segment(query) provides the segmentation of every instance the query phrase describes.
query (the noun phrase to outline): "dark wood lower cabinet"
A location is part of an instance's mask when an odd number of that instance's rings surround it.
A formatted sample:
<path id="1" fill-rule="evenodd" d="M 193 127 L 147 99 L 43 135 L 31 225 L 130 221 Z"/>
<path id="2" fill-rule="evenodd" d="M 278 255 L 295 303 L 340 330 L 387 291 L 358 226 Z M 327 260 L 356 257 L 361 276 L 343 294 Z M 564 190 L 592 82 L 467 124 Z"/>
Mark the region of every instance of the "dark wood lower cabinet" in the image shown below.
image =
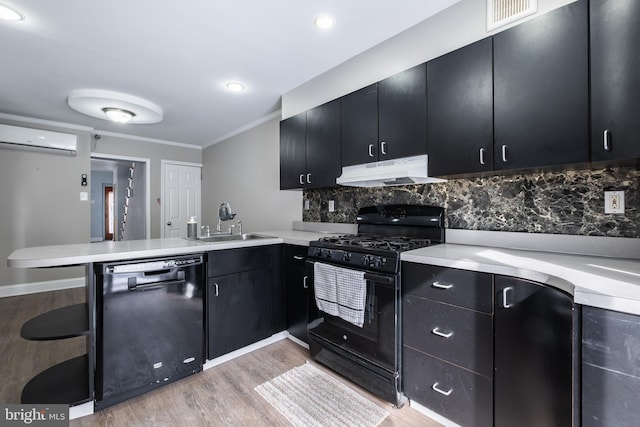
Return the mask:
<path id="1" fill-rule="evenodd" d="M 307 286 L 308 281 L 306 278 L 306 259 L 308 247 L 303 246 L 289 245 L 285 245 L 283 253 L 283 267 L 286 297 L 285 295 L 286 309 L 286 327 L 289 334 L 304 342 L 308 342 L 307 332 L 309 296 L 309 290 Z"/>
<path id="2" fill-rule="evenodd" d="M 584 306 L 583 311 L 582 346 L 582 427 L 609 426 L 634 426 L 639 424 L 638 413 L 640 406 L 640 316 Z"/>
<path id="3" fill-rule="evenodd" d="M 284 329 L 284 299 L 281 276 L 280 246 L 267 246 L 213 251 L 209 253 L 207 296 L 207 359 L 212 359 L 264 339 Z"/>
<path id="4" fill-rule="evenodd" d="M 495 276 L 494 349 L 494 427 L 529 426 L 571 426 L 573 422 L 573 401 L 574 397 L 573 378 L 573 353 L 574 349 L 573 328 L 573 302 L 569 296 L 558 290 L 535 283 L 503 276 Z"/>
<path id="5" fill-rule="evenodd" d="M 492 381 L 488 378 L 425 354 L 409 347 L 405 346 L 403 351 L 404 369 L 404 390 L 406 395 L 448 419 L 464 426 L 491 426 L 493 422 L 493 392 Z"/>

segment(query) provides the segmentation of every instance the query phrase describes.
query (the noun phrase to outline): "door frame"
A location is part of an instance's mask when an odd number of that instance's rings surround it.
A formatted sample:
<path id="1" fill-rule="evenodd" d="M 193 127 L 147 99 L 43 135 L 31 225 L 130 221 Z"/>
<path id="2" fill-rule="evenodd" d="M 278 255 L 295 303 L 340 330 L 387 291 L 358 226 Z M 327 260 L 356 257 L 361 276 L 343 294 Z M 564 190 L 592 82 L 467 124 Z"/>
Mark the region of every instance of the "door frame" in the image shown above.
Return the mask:
<path id="1" fill-rule="evenodd" d="M 127 156 L 116 155 L 112 154 L 92 152 L 91 155 L 91 159 L 110 160 L 127 161 L 141 163 L 145 163 L 145 193 L 146 227 L 145 233 L 146 235 L 146 239 L 149 239 L 151 235 L 151 212 L 150 208 L 151 204 L 150 202 L 151 198 L 151 180 L 150 176 L 151 162 L 150 158 L 142 158 Z"/>
<path id="2" fill-rule="evenodd" d="M 160 195 L 161 193 L 160 213 L 161 217 L 160 226 L 160 235 L 163 239 L 165 236 L 165 209 L 163 205 L 165 196 L 165 170 L 167 165 L 175 165 L 182 166 L 195 167 L 199 168 L 202 175 L 202 170 L 203 164 L 201 163 L 188 162 L 169 160 L 165 159 L 161 159 L 161 188 Z M 199 221 L 201 221 L 202 215 L 202 181 L 201 179 L 200 190 L 200 194 L 198 194 L 200 201 L 200 211 L 197 217 Z"/>

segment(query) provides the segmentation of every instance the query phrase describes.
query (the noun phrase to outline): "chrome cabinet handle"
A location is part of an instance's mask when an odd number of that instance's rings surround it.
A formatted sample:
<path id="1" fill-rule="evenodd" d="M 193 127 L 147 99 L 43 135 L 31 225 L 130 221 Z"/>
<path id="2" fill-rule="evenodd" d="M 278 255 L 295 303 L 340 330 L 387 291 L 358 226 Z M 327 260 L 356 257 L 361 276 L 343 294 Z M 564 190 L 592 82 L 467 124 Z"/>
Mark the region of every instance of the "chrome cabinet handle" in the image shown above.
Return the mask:
<path id="1" fill-rule="evenodd" d="M 435 288 L 444 290 L 451 289 L 453 286 L 453 284 L 442 284 L 438 281 L 434 281 L 431 286 Z"/>
<path id="2" fill-rule="evenodd" d="M 447 332 L 448 333 L 443 332 L 438 328 L 440 327 L 433 328 L 431 332 L 435 335 L 439 336 L 443 338 L 449 338 L 454 335 L 453 331 Z"/>
<path id="3" fill-rule="evenodd" d="M 304 185 L 304 174 L 300 174 L 299 179 L 299 181 L 300 185 Z"/>
<path id="4" fill-rule="evenodd" d="M 503 308 L 510 308 L 515 304 L 509 303 L 508 302 L 508 292 L 513 291 L 513 289 L 512 287 L 508 287 L 503 290 L 503 296 L 502 300 L 503 304 Z"/>
<path id="5" fill-rule="evenodd" d="M 501 151 L 502 153 L 502 161 L 506 163 L 507 161 L 507 147 L 506 145 L 502 145 Z"/>
<path id="6" fill-rule="evenodd" d="M 387 154 L 386 149 L 386 145 L 387 143 L 383 141 L 380 145 L 381 149 L 381 154 L 385 155 Z"/>
<path id="7" fill-rule="evenodd" d="M 485 150 L 484 148 L 480 148 L 479 153 L 479 161 L 481 165 L 485 165 L 484 154 Z"/>
<path id="8" fill-rule="evenodd" d="M 303 287 L 304 289 L 308 289 L 308 285 L 307 280 L 308 280 L 308 276 L 304 276 L 303 279 Z"/>
<path id="9" fill-rule="evenodd" d="M 611 150 L 610 139 L 610 131 L 607 129 L 605 129 L 603 133 L 603 147 L 605 151 L 609 151 Z"/>
<path id="10" fill-rule="evenodd" d="M 374 146 L 373 144 L 369 144 L 368 149 L 368 154 L 371 158 L 372 157 L 374 156 L 373 151 Z"/>
<path id="11" fill-rule="evenodd" d="M 451 387 L 450 389 L 446 391 L 440 388 L 438 382 L 437 382 L 433 384 L 431 388 L 435 391 L 445 396 L 450 396 L 453 390 Z"/>
<path id="12" fill-rule="evenodd" d="M 295 255 L 294 254 L 293 259 L 299 261 L 305 260 L 305 257 L 304 256 Z"/>
<path id="13" fill-rule="evenodd" d="M 307 183 L 310 184 L 311 184 L 311 173 L 308 173 L 306 177 Z"/>
<path id="14" fill-rule="evenodd" d="M 216 298 L 218 295 L 219 297 L 219 287 L 218 283 L 214 283 L 215 293 Z"/>

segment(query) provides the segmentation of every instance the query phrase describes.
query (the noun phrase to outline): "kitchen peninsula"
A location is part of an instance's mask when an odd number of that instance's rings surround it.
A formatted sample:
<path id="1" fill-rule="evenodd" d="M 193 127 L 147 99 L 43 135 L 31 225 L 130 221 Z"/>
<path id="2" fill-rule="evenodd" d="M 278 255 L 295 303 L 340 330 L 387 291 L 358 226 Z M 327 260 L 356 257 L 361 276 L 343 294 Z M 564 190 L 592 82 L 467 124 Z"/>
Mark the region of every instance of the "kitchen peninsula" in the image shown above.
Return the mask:
<path id="1" fill-rule="evenodd" d="M 618 239 L 625 248 L 613 258 L 596 254 L 584 255 L 546 252 L 536 247 L 527 248 L 532 250 L 517 249 L 506 246 L 484 246 L 469 238 L 471 234 L 460 230 L 448 230 L 448 243 L 406 252 L 401 256 L 404 264 L 428 265 L 446 269 L 463 270 L 525 280 L 556 289 L 570 296 L 574 303 L 583 310 L 586 328 L 593 330 L 594 319 L 603 319 L 619 323 L 620 319 L 610 320 L 610 316 L 625 315 L 626 324 L 640 314 L 640 260 L 620 256 L 637 254 L 638 244 L 634 239 Z M 75 265 L 86 265 L 88 278 L 93 278 L 93 264 L 161 257 L 178 257 L 193 254 L 211 254 L 221 251 L 242 249 L 279 247 L 282 243 L 305 248 L 311 241 L 327 234 L 314 231 L 285 230 L 260 233 L 270 237 L 243 241 L 206 243 L 183 239 L 159 239 L 91 244 L 78 244 L 18 249 L 6 261 L 10 267 L 25 268 L 56 267 Z M 586 374 L 582 381 L 592 381 L 607 367 L 605 363 L 594 361 L 594 355 L 586 346 L 580 364 L 588 363 L 582 369 Z M 89 328 L 90 343 L 88 347 L 89 363 L 95 363 L 95 354 L 91 354 L 96 339 L 95 328 Z M 95 282 L 87 280 L 87 301 L 95 303 Z M 94 398 L 88 398 L 82 405 L 86 414 L 94 411 Z M 90 394 L 93 395 L 93 370 L 89 370 Z M 590 246 L 581 242 L 598 240 L 585 237 L 578 239 L 581 246 Z M 516 233 L 529 241 L 539 236 Z M 89 314 L 92 325 L 95 307 L 91 307 Z M 563 242 L 563 236 L 554 236 L 558 242 Z M 410 324 L 404 323 L 405 330 L 412 328 Z M 278 339 L 286 337 L 286 333 L 278 335 Z M 624 333 L 637 334 L 633 329 Z M 286 330 L 285 324 L 277 332 Z M 473 244 L 461 244 L 464 240 Z M 616 338 L 609 333 L 610 340 Z"/>

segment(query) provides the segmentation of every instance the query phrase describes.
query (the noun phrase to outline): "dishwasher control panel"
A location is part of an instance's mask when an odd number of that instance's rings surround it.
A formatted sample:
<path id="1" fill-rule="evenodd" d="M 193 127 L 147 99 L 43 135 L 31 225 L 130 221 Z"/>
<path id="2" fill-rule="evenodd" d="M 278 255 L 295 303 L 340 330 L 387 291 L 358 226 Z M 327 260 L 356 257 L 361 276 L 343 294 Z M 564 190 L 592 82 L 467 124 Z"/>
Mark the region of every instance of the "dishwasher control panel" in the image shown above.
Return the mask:
<path id="1" fill-rule="evenodd" d="M 146 272 L 170 269 L 184 267 L 201 264 L 203 261 L 203 255 L 191 256 L 179 257 L 175 257 L 166 259 L 148 260 L 139 260 L 125 263 L 111 264 L 106 265 L 105 269 L 107 273 L 116 274 L 123 273 Z"/>

